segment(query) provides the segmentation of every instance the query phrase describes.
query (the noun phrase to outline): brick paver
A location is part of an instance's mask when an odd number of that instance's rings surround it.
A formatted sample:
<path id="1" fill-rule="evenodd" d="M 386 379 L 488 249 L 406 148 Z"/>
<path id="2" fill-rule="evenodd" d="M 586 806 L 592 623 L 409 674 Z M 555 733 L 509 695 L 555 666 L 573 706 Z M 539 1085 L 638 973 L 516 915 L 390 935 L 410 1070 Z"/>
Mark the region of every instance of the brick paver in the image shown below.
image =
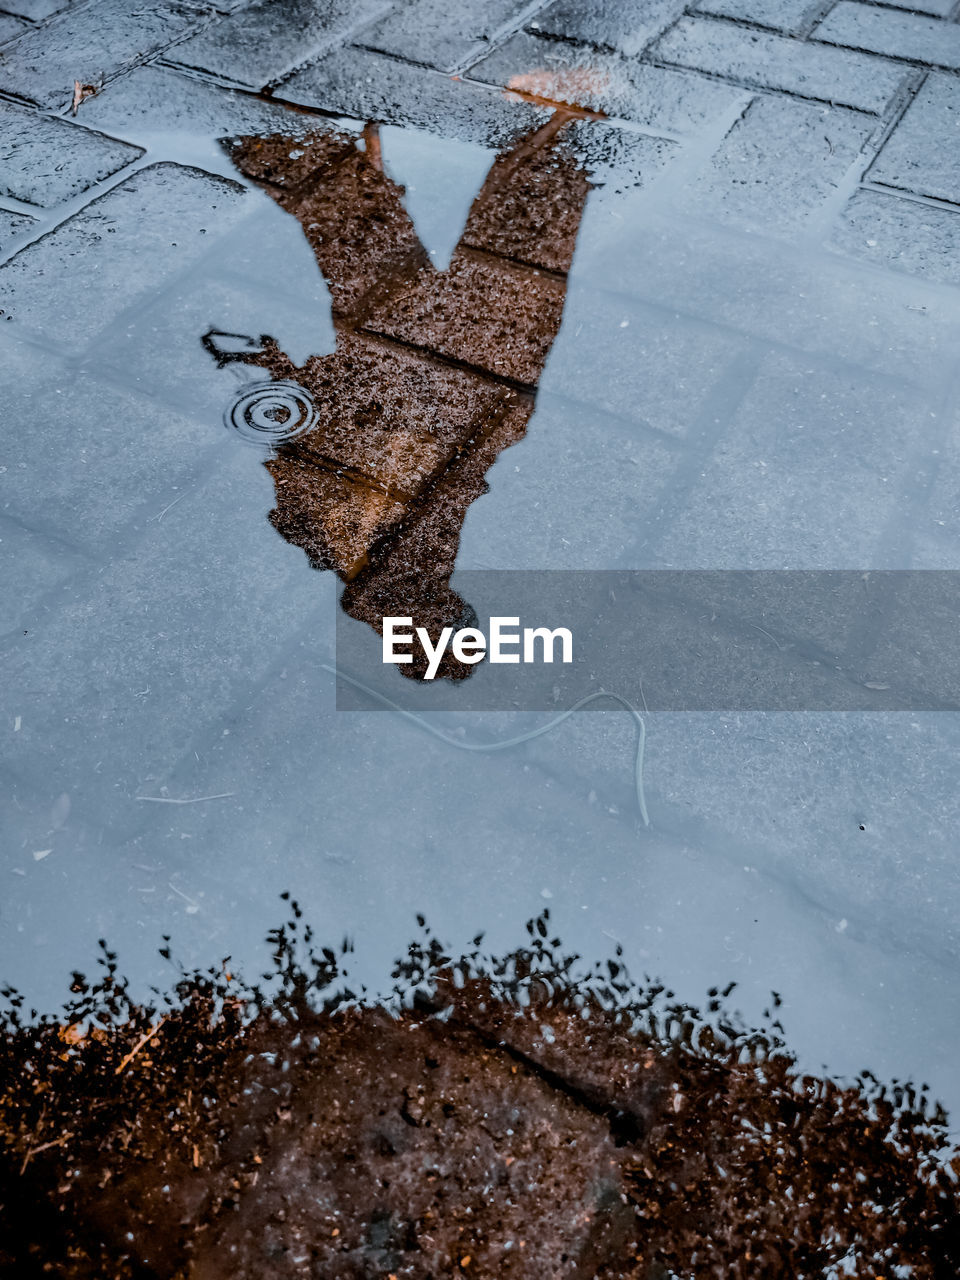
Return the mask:
<path id="1" fill-rule="evenodd" d="M 869 177 L 877 182 L 960 204 L 960 151 L 957 146 L 960 135 L 960 81 L 945 75 L 930 75 L 900 121 L 869 172 Z"/>
<path id="2" fill-rule="evenodd" d="M 893 13 L 851 0 L 842 0 L 815 29 L 813 35 L 816 40 L 949 69 L 960 69 L 960 27 L 911 13 Z"/>
<path id="3" fill-rule="evenodd" d="M 13 323 L 65 350 L 79 352 L 125 308 L 193 265 L 242 211 L 244 190 L 237 184 L 174 164 L 154 165 L 131 177 L 0 267 L 0 306 Z M 171 222 L 168 202 L 177 210 Z"/>
<path id="4" fill-rule="evenodd" d="M 860 190 L 851 201 L 834 231 L 833 243 L 853 255 L 874 263 L 945 283 L 960 285 L 960 212 L 918 201 L 904 199 L 894 193 Z"/>
<path id="5" fill-rule="evenodd" d="M 699 132 L 746 105 L 749 97 L 743 92 L 695 74 L 661 67 L 557 41 L 548 41 L 523 32 L 510 39 L 494 53 L 475 64 L 466 74 L 471 78 L 527 93 L 550 102 L 578 105 L 641 124 L 655 132 L 682 135 Z"/>
<path id="6" fill-rule="evenodd" d="M 0 102 L 0 193 L 40 207 L 55 205 L 81 193 L 143 156 L 142 150 L 64 120 L 40 114 L 15 104 Z"/>
<path id="7" fill-rule="evenodd" d="M 638 53 L 683 12 L 683 0 L 557 0 L 529 21 L 530 28 L 551 35 L 582 41 L 630 55 Z"/>
<path id="8" fill-rule="evenodd" d="M 684 18 L 653 46 L 652 54 L 664 62 L 708 72 L 756 88 L 786 91 L 797 95 L 872 112 L 883 112 L 904 81 L 904 69 L 866 54 L 810 44 L 804 44 L 772 34 L 706 19 Z"/>
<path id="9" fill-rule="evenodd" d="M 0 91 L 49 108 L 62 109 L 72 101 L 74 81 L 96 85 L 109 81 L 179 39 L 204 19 L 204 9 L 192 6 L 185 0 L 159 0 L 132 13 L 123 0 L 94 0 L 89 4 L 65 11 L 40 28 L 31 29 L 0 50 Z"/>
<path id="10" fill-rule="evenodd" d="M 296 104 L 338 112 L 362 119 L 404 123 L 487 145 L 503 146 L 545 118 L 545 113 L 527 104 L 518 105 L 471 86 L 464 86 L 433 71 L 362 49 L 347 48 L 311 63 L 291 75 L 276 89 L 276 97 Z"/>
<path id="11" fill-rule="evenodd" d="M 833 194 L 878 126 L 875 118 L 866 114 L 782 98 L 763 97 L 756 99 L 729 133 L 708 166 L 691 185 L 692 206 L 706 215 L 714 211 L 720 219 L 757 230 L 802 227 Z"/>
<path id="12" fill-rule="evenodd" d="M 257 0 L 210 25 L 201 33 L 179 46 L 172 57 L 176 62 L 203 70 L 233 82 L 259 88 L 277 79 L 303 61 L 342 41 L 344 37 L 385 11 L 385 0 L 295 0 Z"/>
<path id="13" fill-rule="evenodd" d="M 0 14 L 0 44 L 12 39 L 21 34 L 30 26 L 26 21 L 11 14 Z"/>
<path id="14" fill-rule="evenodd" d="M 815 16 L 819 17 L 823 9 L 822 0 L 698 0 L 691 8 L 698 14 L 736 19 L 787 34 L 794 34 L 803 30 L 810 24 Z"/>
<path id="15" fill-rule="evenodd" d="M 472 3 L 466 11 L 450 4 L 448 0 L 414 0 L 360 32 L 356 40 L 366 47 L 449 71 L 483 53 L 499 28 L 507 27 L 529 9 L 528 0 L 489 0 L 484 4 Z"/>
<path id="16" fill-rule="evenodd" d="M 19 235 L 30 227 L 34 220 L 27 215 L 0 209 L 0 253 L 6 252 L 14 237 Z"/>

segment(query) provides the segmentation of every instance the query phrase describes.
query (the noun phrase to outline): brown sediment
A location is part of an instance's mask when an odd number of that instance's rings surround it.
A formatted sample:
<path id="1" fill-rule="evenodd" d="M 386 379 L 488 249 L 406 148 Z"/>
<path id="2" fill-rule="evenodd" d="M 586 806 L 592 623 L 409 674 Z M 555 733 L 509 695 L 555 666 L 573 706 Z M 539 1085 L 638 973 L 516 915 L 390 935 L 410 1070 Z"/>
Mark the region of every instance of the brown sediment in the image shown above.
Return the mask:
<path id="1" fill-rule="evenodd" d="M 296 367 L 266 335 L 258 350 L 219 356 L 260 366 L 275 379 L 299 382 L 312 396 L 318 416 L 315 428 L 280 445 L 267 463 L 275 484 L 277 504 L 269 519 L 287 540 L 305 550 L 315 568 L 332 568 L 349 585 L 342 602 L 346 611 L 380 629 L 384 615 L 411 616 L 435 636 L 442 626 L 469 620 L 470 610 L 449 586 L 465 510 L 486 488 L 485 474 L 501 450 L 522 437 L 534 407 L 537 383 L 561 321 L 565 284 L 589 184 L 561 139 L 568 117 L 561 113 L 494 162 L 447 271 L 432 266 L 403 207 L 402 192 L 382 171 L 377 130 L 366 127 L 362 152 L 351 137 L 328 132 L 297 139 L 241 137 L 226 144 L 236 166 L 299 220 L 330 288 L 338 351 Z M 438 674 L 461 679 L 473 669 L 446 655 Z M 417 661 L 401 670 L 415 677 L 423 673 Z"/>
<path id="2" fill-rule="evenodd" d="M 635 985 L 616 961 L 581 973 L 548 935 L 547 915 L 530 924 L 532 944 L 504 958 L 449 958 L 433 940 L 413 945 L 397 971 L 399 996 L 391 1009 L 335 997 L 338 958 L 329 949 L 297 961 L 296 924 L 275 932 L 275 980 L 270 998 L 221 972 L 185 977 L 163 1011 L 133 1003 L 107 952 L 104 975 L 93 991 L 75 974 L 77 998 L 59 1023 L 6 1022 L 0 1035 L 0 1263 L 10 1275 L 217 1280 L 497 1277 L 658 1280 L 811 1280 L 840 1274 L 946 1280 L 960 1267 L 957 1185 L 960 1157 L 945 1148 L 945 1116 L 911 1085 L 882 1088 L 867 1073 L 847 1087 L 799 1072 L 774 1023 L 752 1031 L 734 1023 L 716 991 L 705 1015 L 678 1003 L 661 986 Z"/>

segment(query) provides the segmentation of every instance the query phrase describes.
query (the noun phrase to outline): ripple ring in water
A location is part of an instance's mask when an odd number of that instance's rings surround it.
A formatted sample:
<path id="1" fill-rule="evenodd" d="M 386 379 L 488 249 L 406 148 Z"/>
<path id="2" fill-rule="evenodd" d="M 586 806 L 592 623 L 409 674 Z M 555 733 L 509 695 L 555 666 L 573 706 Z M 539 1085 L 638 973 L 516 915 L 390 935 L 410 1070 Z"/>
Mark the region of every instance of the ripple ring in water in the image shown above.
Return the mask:
<path id="1" fill-rule="evenodd" d="M 238 432 L 245 441 L 261 445 L 274 445 L 294 439 L 311 430 L 316 424 L 318 415 L 310 393 L 295 381 L 271 380 L 247 385 L 225 411 L 224 420 L 227 427 Z"/>

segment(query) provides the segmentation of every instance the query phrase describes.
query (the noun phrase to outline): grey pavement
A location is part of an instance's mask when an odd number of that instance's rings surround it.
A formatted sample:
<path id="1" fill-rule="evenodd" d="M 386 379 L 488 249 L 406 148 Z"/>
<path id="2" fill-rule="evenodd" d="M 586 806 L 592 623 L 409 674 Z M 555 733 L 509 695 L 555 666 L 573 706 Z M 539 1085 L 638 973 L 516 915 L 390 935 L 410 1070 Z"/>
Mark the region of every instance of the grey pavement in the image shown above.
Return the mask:
<path id="1" fill-rule="evenodd" d="M 960 79 L 960 26 L 953 0 L 890 4 L 790 0 L 490 0 L 459 10 L 430 0 L 275 0 L 215 6 L 196 1 L 4 0 L 0 26 L 0 347 L 5 386 L 0 477 L 0 973 L 45 1008 L 59 1003 L 66 973 L 89 964 L 97 936 L 108 936 L 140 985 L 166 979 L 155 949 L 166 932 L 185 962 L 234 957 L 253 972 L 282 889 L 295 891 L 323 935 L 355 934 L 360 977 L 376 987 L 421 910 L 455 944 L 486 928 L 493 946 L 518 942 L 523 921 L 549 902 L 565 942 L 593 958 L 622 941 L 628 961 L 693 999 L 735 977 L 748 1014 L 779 989 L 788 1033 L 810 1065 L 923 1077 L 956 1106 L 960 956 L 957 788 L 960 726 L 953 714 L 648 716 L 645 780 L 652 827 L 639 827 L 632 787 L 633 723 L 618 712 L 586 713 L 511 751 L 459 752 L 455 744 L 494 743 L 539 720 L 519 713 L 439 717 L 454 746 L 399 716 L 336 711 L 332 667 L 337 586 L 268 524 L 274 493 L 259 452 L 225 431 L 221 417 L 238 384 L 200 345 L 205 331 L 274 336 L 295 361 L 334 350 L 328 291 L 298 223 L 237 173 L 219 140 L 241 134 L 348 133 L 378 122 L 385 161 L 428 250 L 448 255 L 494 153 L 567 111 L 569 143 L 593 179 L 558 333 L 525 439 L 500 455 L 464 524 L 458 565 L 506 568 L 960 568 Z M 71 114 L 75 79 L 96 89 Z"/>

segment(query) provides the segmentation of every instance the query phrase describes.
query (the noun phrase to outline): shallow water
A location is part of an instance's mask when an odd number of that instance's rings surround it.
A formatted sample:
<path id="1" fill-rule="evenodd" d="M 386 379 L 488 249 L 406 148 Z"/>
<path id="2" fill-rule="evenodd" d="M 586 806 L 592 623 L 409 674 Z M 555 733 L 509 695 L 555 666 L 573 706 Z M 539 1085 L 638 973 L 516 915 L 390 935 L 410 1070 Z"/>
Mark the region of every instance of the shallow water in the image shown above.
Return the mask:
<path id="1" fill-rule="evenodd" d="M 98 936 L 107 936 L 138 983 L 165 983 L 171 970 L 156 954 L 163 933 L 188 965 L 228 955 L 253 973 L 288 888 L 323 935 L 356 937 L 358 980 L 380 988 L 419 911 L 455 946 L 484 929 L 493 949 L 517 942 L 525 920 L 549 903 L 559 934 L 591 959 L 621 943 L 631 969 L 661 976 L 685 999 L 735 979 L 748 1017 L 777 989 L 790 1042 L 813 1068 L 925 1079 L 948 1104 L 957 1104 L 960 882 L 956 869 L 958 719 L 953 713 L 659 713 L 648 716 L 644 781 L 651 826 L 636 821 L 631 717 L 619 711 L 586 712 L 510 752 L 462 752 L 395 715 L 337 711 L 332 673 L 339 584 L 269 525 L 276 492 L 259 454 L 221 424 L 242 382 L 235 367 L 218 368 L 200 341 L 208 330 L 274 339 L 297 362 L 334 351 L 329 292 L 298 223 L 242 177 L 210 134 L 109 124 L 110 93 L 104 94 L 102 128 L 147 148 L 145 158 L 104 185 L 142 184 L 117 211 L 105 202 L 83 233 L 56 232 L 0 269 L 0 355 L 8 372 L 0 501 L 4 593 L 0 699 L 3 891 L 0 973 L 42 1008 L 59 1004 L 69 970 L 90 965 Z M 463 522 L 459 568 L 956 568 L 956 533 L 957 290 L 851 260 L 824 245 L 823 223 L 756 231 L 688 192 L 700 160 L 696 145 L 589 193 L 557 333 L 523 439 L 500 453 Z M 386 171 L 412 187 L 405 205 L 425 247 L 443 267 L 486 172 L 480 146 L 393 128 L 382 135 Z M 469 743 L 512 737 L 549 718 L 519 711 L 439 715 L 435 723 Z M 159 160 L 197 166 L 240 185 L 210 191 L 195 171 L 140 171 Z M 11 248 L 58 224 L 74 205 L 54 210 Z"/>

